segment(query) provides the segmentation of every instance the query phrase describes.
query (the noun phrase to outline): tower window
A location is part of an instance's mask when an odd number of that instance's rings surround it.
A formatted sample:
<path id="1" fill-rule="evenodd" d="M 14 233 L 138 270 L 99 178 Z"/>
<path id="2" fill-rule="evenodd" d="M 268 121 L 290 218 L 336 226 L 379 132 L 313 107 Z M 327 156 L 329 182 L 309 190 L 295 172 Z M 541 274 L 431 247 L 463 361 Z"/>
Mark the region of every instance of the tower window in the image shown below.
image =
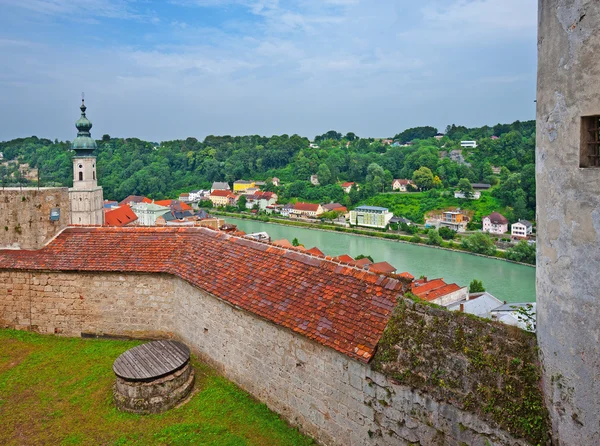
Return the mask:
<path id="1" fill-rule="evenodd" d="M 93 173 L 93 180 L 96 180 L 96 175 L 94 170 Z"/>
<path id="2" fill-rule="evenodd" d="M 83 181 L 83 172 L 79 172 L 79 181 Z"/>
<path id="3" fill-rule="evenodd" d="M 590 116 L 582 117 L 581 124 L 581 132 L 580 163 L 580 167 L 584 168 L 591 167 L 600 167 L 600 115 L 596 115 L 594 116 Z"/>

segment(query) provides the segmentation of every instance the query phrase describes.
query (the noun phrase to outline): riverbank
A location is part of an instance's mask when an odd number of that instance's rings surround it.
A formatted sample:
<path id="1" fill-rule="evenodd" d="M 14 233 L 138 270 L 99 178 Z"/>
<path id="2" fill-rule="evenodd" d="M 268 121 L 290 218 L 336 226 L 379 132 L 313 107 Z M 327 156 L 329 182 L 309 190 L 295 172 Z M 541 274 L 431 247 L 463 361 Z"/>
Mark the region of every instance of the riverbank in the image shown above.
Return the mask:
<path id="1" fill-rule="evenodd" d="M 463 249 L 455 243 L 450 241 L 443 241 L 441 246 L 417 242 L 412 240 L 414 236 L 403 235 L 386 232 L 382 232 L 365 228 L 363 229 L 347 228 L 330 224 L 315 223 L 300 221 L 295 221 L 263 216 L 255 216 L 246 214 L 227 212 L 212 209 L 211 214 L 263 223 L 275 224 L 329 232 L 343 233 L 391 241 L 395 241 L 408 244 L 467 254 L 475 256 L 504 261 L 510 263 L 530 267 L 535 269 L 535 265 L 506 259 L 504 256 L 504 251 L 498 251 L 496 255 L 492 256 L 473 252 Z"/>

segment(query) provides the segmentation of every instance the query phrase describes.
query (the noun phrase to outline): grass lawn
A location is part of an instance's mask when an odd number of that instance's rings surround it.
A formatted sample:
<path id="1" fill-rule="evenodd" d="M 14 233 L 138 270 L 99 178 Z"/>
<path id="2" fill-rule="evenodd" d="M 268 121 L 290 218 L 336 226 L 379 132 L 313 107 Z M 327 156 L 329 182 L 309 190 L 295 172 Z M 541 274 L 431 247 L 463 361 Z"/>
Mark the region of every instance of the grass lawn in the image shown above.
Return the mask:
<path id="1" fill-rule="evenodd" d="M 55 337 L 11 330 L 0 330 L 0 445 L 167 445 L 307 445 L 315 443 L 292 428 L 277 415 L 206 365 L 192 358 L 196 374 L 195 395 L 184 405 L 162 414 L 141 416 L 117 411 L 112 402 L 112 387 L 115 378 L 112 369 L 113 362 L 124 351 L 141 343 L 137 341 L 121 341 Z"/>

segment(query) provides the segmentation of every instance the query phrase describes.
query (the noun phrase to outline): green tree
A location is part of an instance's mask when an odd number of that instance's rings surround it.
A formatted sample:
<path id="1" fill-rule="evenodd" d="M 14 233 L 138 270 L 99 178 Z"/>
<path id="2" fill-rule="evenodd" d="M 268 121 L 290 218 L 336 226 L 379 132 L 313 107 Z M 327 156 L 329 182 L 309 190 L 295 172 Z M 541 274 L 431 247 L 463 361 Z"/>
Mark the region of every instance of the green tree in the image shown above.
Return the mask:
<path id="1" fill-rule="evenodd" d="M 294 238 L 292 241 L 292 245 L 296 247 L 299 246 L 300 246 L 300 244 L 297 238 Z"/>
<path id="2" fill-rule="evenodd" d="M 442 238 L 436 229 L 430 229 L 427 234 L 427 244 L 430 245 L 440 246 L 442 242 Z"/>
<path id="3" fill-rule="evenodd" d="M 458 183 L 457 188 L 459 192 L 463 194 L 465 198 L 469 199 L 473 197 L 473 193 L 474 191 L 470 181 L 466 178 L 461 178 Z"/>
<path id="4" fill-rule="evenodd" d="M 485 292 L 485 289 L 482 282 L 475 279 L 473 279 L 469 285 L 469 293 L 476 293 Z"/>
<path id="5" fill-rule="evenodd" d="M 529 244 L 526 240 L 521 240 L 518 244 L 513 247 L 509 248 L 506 253 L 506 258 L 514 261 L 532 264 L 536 264 L 536 244 Z"/>
<path id="6" fill-rule="evenodd" d="M 246 209 L 247 198 L 246 195 L 241 195 L 238 200 L 237 204 L 238 210 L 243 211 L 247 210 Z"/>
<path id="7" fill-rule="evenodd" d="M 373 258 L 369 255 L 365 255 L 361 254 L 357 256 L 356 255 L 355 260 L 359 260 L 365 258 L 369 259 L 372 262 L 374 262 Z"/>
<path id="8" fill-rule="evenodd" d="M 319 165 L 318 171 L 317 173 L 320 186 L 324 186 L 332 183 L 333 178 L 332 177 L 331 171 L 327 165 L 327 164 L 323 163 Z"/>
<path id="9" fill-rule="evenodd" d="M 493 256 L 496 252 L 496 247 L 494 242 L 488 234 L 479 232 L 472 235 L 467 238 L 463 238 L 461 244 L 463 248 L 475 253 Z"/>
<path id="10" fill-rule="evenodd" d="M 439 233 L 442 238 L 446 240 L 453 240 L 457 232 L 445 226 L 441 226 L 438 230 Z"/>
<path id="11" fill-rule="evenodd" d="M 415 171 L 414 170 L 413 176 L 413 180 L 419 189 L 423 190 L 427 190 L 433 188 L 434 179 L 432 171 L 426 167 L 421 167 Z"/>

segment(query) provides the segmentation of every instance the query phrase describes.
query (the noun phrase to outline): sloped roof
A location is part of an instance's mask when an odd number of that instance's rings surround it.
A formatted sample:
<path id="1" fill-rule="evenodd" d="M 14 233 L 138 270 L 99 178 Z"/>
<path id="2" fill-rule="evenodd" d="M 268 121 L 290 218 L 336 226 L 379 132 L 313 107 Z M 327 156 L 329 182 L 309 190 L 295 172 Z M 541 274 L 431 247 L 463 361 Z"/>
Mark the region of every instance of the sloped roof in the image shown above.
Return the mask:
<path id="1" fill-rule="evenodd" d="M 494 212 L 487 216 L 483 218 L 489 218 L 492 224 L 502 224 L 500 225 L 508 224 L 508 220 L 502 215 L 497 212 Z"/>
<path id="2" fill-rule="evenodd" d="M 397 279 L 342 265 L 326 259 L 321 259 L 296 251 L 203 228 L 136 227 L 125 228 L 78 227 L 66 229 L 52 242 L 41 250 L 34 251 L 16 250 L 0 250 L 0 269 L 13 270 L 168 273 L 176 276 L 237 307 L 296 332 L 358 360 L 368 362 L 371 358 L 391 315 L 398 296 L 403 290 L 403 282 Z"/>
<path id="3" fill-rule="evenodd" d="M 192 207 L 185 203 L 178 200 L 161 200 L 153 202 L 156 204 L 162 206 L 170 207 L 173 210 L 181 211 L 192 210 Z"/>
<path id="4" fill-rule="evenodd" d="M 319 204 L 305 203 L 301 202 L 297 202 L 294 206 L 295 211 L 296 210 L 305 211 L 311 211 L 315 212 L 319 209 Z"/>
<path id="5" fill-rule="evenodd" d="M 213 190 L 215 191 L 211 192 L 210 196 L 219 197 L 227 197 L 232 193 L 228 190 Z"/>
<path id="6" fill-rule="evenodd" d="M 358 260 L 355 260 L 354 263 L 357 266 L 362 267 L 366 267 L 364 266 L 374 263 L 368 258 L 365 257 Z"/>
<path id="7" fill-rule="evenodd" d="M 367 266 L 368 270 L 379 273 L 393 273 L 395 272 L 397 268 L 387 262 L 379 262 L 377 263 L 372 263 Z"/>
<path id="8" fill-rule="evenodd" d="M 346 254 L 342 254 L 342 255 L 335 257 L 334 260 L 346 263 L 354 263 L 354 259 L 350 256 Z"/>
<path id="9" fill-rule="evenodd" d="M 307 254 L 308 253 L 315 256 L 321 257 L 325 257 L 325 255 L 319 248 L 315 247 L 312 248 L 307 250 Z"/>
<path id="10" fill-rule="evenodd" d="M 341 204 L 339 203 L 331 203 L 323 205 L 322 206 L 323 208 L 328 211 L 338 210 L 343 211 L 347 211 L 347 208 Z"/>
<path id="11" fill-rule="evenodd" d="M 122 206 L 112 210 L 107 211 L 105 214 L 105 224 L 108 226 L 114 226 L 121 227 L 133 222 L 139 219 L 130 206 Z"/>
<path id="12" fill-rule="evenodd" d="M 132 195 L 130 195 L 127 197 L 119 203 L 121 206 L 126 204 L 139 203 L 150 203 L 153 201 L 148 198 L 143 196 Z"/>
<path id="13" fill-rule="evenodd" d="M 213 182 L 211 189 L 220 190 L 230 190 L 230 187 L 228 183 L 224 182 Z"/>

